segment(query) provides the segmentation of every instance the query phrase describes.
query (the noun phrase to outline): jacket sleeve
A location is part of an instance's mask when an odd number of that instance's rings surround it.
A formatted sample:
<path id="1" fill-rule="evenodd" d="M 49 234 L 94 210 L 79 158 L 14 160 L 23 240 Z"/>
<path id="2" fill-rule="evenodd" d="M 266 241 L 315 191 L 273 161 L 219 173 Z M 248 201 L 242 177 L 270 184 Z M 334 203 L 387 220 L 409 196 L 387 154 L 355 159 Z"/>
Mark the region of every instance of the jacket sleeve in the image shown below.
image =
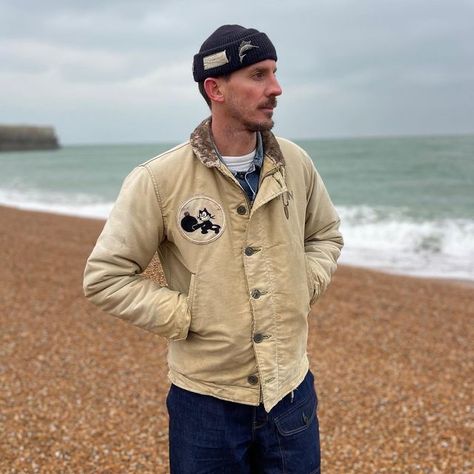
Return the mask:
<path id="1" fill-rule="evenodd" d="M 85 267 L 83 288 L 85 296 L 98 307 L 114 316 L 125 320 L 137 326 L 170 339 L 178 340 L 187 338 L 191 317 L 187 302 L 187 295 L 163 287 L 141 275 L 150 262 L 165 234 L 161 208 L 151 172 L 144 166 L 139 166 L 133 170 L 125 180 L 116 202 L 89 258 Z"/>
<path id="2" fill-rule="evenodd" d="M 339 229 L 340 219 L 333 205 L 323 182 L 311 161 L 311 183 L 308 190 L 305 226 L 305 251 L 308 279 L 312 291 L 311 306 L 325 291 L 337 266 L 337 260 L 343 246 L 343 239 Z"/>

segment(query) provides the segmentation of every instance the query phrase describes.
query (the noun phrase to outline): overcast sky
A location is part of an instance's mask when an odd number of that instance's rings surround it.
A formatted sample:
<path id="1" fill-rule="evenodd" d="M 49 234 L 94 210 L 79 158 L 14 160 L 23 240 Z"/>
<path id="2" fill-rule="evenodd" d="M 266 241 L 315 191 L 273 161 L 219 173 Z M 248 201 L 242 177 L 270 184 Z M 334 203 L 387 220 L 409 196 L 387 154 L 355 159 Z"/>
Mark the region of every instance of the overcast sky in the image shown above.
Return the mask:
<path id="1" fill-rule="evenodd" d="M 192 78 L 192 58 L 204 40 L 221 24 L 236 23 L 266 32 L 276 47 L 278 55 L 278 75 L 283 91 L 275 116 L 277 134 L 291 138 L 306 138 L 411 134 L 474 133 L 474 0 L 276 0 L 193 1 L 137 0 L 0 0 L 0 123 L 54 124 L 63 143 L 170 142 L 185 140 L 196 124 L 209 113 Z"/>

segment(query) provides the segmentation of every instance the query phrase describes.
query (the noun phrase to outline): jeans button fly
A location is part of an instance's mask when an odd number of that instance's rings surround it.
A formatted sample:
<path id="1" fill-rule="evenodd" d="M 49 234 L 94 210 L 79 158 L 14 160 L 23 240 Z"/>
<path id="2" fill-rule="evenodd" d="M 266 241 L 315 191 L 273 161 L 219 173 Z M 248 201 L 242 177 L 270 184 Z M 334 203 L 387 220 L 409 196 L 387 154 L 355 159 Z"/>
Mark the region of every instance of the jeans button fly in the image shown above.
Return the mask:
<path id="1" fill-rule="evenodd" d="M 253 338 L 254 342 L 256 343 L 260 343 L 262 342 L 264 338 L 263 334 L 259 333 L 256 333 Z"/>

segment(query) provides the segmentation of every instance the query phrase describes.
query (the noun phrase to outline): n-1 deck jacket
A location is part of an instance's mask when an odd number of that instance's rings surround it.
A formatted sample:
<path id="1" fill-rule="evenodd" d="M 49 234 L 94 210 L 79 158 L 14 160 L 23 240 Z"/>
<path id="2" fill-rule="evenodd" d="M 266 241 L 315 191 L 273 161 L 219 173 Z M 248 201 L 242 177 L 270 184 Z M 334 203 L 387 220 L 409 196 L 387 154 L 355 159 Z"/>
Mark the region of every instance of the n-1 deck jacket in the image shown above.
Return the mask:
<path id="1" fill-rule="evenodd" d="M 339 229 L 339 219 L 321 179 L 307 154 L 295 144 L 266 132 L 262 133 L 265 154 L 257 197 L 252 205 L 235 178 L 218 157 L 211 138 L 210 123 L 207 119 L 194 131 L 189 141 L 137 167 L 126 179 L 115 204 L 86 266 L 84 280 L 85 295 L 104 311 L 168 339 L 169 380 L 184 389 L 244 404 L 257 405 L 262 401 L 267 412 L 302 381 L 308 369 L 307 346 L 308 327 L 307 318 L 310 308 L 329 284 L 343 242 Z M 163 287 L 142 275 L 157 251 L 169 286 Z"/>

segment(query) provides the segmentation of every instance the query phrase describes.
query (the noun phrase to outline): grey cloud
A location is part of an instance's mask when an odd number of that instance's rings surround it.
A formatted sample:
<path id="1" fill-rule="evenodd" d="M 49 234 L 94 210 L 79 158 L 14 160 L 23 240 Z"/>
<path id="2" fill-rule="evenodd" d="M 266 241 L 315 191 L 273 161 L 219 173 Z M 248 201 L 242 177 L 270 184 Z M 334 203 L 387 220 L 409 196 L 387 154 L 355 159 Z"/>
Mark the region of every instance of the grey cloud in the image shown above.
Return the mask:
<path id="1" fill-rule="evenodd" d="M 382 2 L 378 0 L 315 0 L 223 2 L 155 1 L 25 1 L 8 2 L 0 0 L 0 79 L 30 82 L 40 81 L 47 96 L 47 75 L 54 77 L 62 98 L 81 93 L 81 108 L 85 111 L 100 108 L 102 88 L 124 88 L 139 97 L 142 82 L 146 93 L 152 93 L 154 85 L 168 88 L 169 104 L 174 103 L 172 117 L 169 110 L 149 111 L 141 97 L 130 116 L 155 116 L 156 121 L 171 120 L 166 127 L 176 127 L 176 136 L 180 136 L 185 125 L 178 117 L 177 110 L 194 119 L 206 112 L 192 82 L 191 69 L 192 56 L 212 30 L 224 23 L 238 23 L 267 32 L 277 47 L 279 58 L 279 77 L 284 89 L 277 115 L 281 130 L 291 136 L 367 134 L 411 131 L 474 130 L 472 83 L 474 75 L 474 29 L 471 24 L 474 13 L 474 1 L 400 0 Z M 32 114 L 34 109 L 16 99 L 0 97 L 3 107 L 1 118 Z M 68 137 L 85 136 L 93 129 L 92 121 L 81 123 L 80 118 L 67 118 Z M 125 128 L 130 98 L 118 97 L 116 107 L 121 109 Z M 54 117 L 64 117 L 61 107 L 68 108 L 66 99 L 55 104 Z M 96 116 L 107 122 L 107 107 Z M 156 107 L 156 102 L 150 101 L 149 107 Z"/>

